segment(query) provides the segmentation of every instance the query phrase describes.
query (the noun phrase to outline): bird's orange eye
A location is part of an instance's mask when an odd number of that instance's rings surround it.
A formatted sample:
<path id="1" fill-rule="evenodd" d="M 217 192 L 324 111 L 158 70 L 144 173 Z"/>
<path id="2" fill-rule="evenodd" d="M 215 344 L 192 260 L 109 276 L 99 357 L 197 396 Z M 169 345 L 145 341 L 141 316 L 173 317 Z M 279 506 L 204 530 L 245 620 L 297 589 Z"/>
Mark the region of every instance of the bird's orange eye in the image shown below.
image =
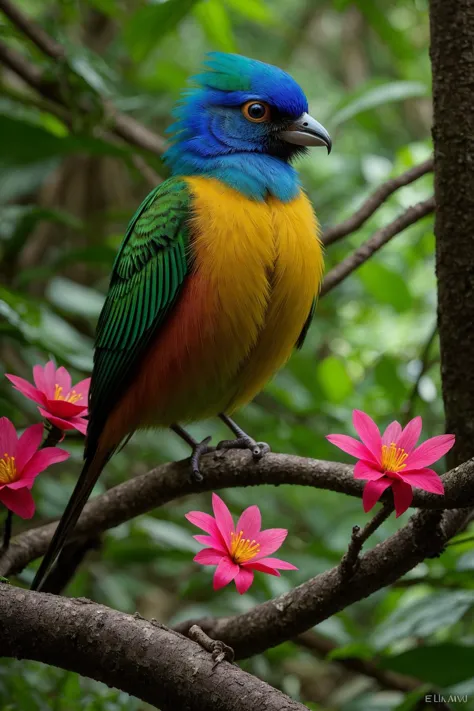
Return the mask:
<path id="1" fill-rule="evenodd" d="M 251 100 L 242 105 L 241 109 L 243 114 L 246 119 L 252 122 L 259 123 L 267 121 L 270 119 L 270 108 L 268 104 L 259 101 Z"/>

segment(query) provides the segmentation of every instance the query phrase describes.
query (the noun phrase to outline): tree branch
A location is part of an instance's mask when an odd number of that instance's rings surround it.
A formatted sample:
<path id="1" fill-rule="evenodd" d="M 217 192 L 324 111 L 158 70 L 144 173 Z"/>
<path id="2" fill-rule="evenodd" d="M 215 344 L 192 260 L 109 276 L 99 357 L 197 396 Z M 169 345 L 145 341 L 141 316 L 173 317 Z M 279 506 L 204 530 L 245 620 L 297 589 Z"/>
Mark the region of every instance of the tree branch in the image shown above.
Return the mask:
<path id="1" fill-rule="evenodd" d="M 377 188 L 374 192 L 362 205 L 356 212 L 344 221 L 337 225 L 326 229 L 322 238 L 323 244 L 327 246 L 354 232 L 359 229 L 390 196 L 400 188 L 413 182 L 429 172 L 433 171 L 433 158 L 411 168 L 397 177 L 389 179 Z"/>
<path id="2" fill-rule="evenodd" d="M 224 661 L 215 666 L 212 656 L 197 644 L 157 623 L 150 622 L 138 616 L 131 616 L 81 598 L 72 599 L 29 591 L 0 584 L 0 627 L 2 631 L 2 655 L 39 661 L 78 673 L 124 691 L 164 711 L 183 709 L 190 711 L 302 711 L 306 708 L 257 678 Z"/>
<path id="3" fill-rule="evenodd" d="M 443 536 L 439 535 L 439 512 L 420 512 L 414 515 L 406 526 L 363 556 L 349 584 L 340 575 L 339 565 L 304 583 L 287 593 L 257 606 L 248 612 L 229 618 L 206 618 L 184 622 L 175 628 L 184 634 L 195 623 L 210 636 L 224 642 L 233 648 L 237 659 L 251 656 L 293 638 L 352 604 L 393 583 L 427 557 L 439 555 L 446 540 L 453 536 L 463 524 L 469 513 L 460 509 L 445 513 L 443 521 Z"/>
<path id="4" fill-rule="evenodd" d="M 166 149 L 166 141 L 130 116 L 121 113 L 109 102 L 96 95 L 96 99 L 100 103 L 108 130 L 129 144 L 160 156 Z M 60 81 L 45 79 L 42 72 L 19 53 L 0 41 L 0 61 L 12 71 L 22 78 L 30 87 L 46 98 L 56 103 L 70 111 L 71 109 L 64 97 L 64 92 Z M 88 112 L 88 106 L 81 106 L 80 102 L 78 108 L 84 113 Z M 0 11 L 3 5 L 7 0 L 0 0 Z M 57 57 L 57 61 L 64 61 L 62 55 Z M 74 91 L 71 86 L 71 92 L 74 96 Z"/>
<path id="5" fill-rule="evenodd" d="M 291 455 L 270 453 L 256 463 L 250 453 L 241 451 L 219 451 L 205 456 L 200 464 L 205 481 L 200 483 L 192 482 L 189 476 L 189 460 L 165 464 L 125 482 L 90 500 L 87 504 L 75 528 L 73 541 L 85 536 L 96 535 L 182 496 L 233 487 L 259 486 L 265 484 L 279 485 L 286 484 L 314 487 L 358 497 L 362 496 L 364 482 L 354 479 L 352 466 L 340 463 L 309 459 Z M 444 497 L 415 490 L 412 506 L 426 509 L 467 508 L 474 505 L 474 458 L 448 473 L 442 478 L 446 489 Z M 33 560 L 44 555 L 56 527 L 57 521 L 29 530 L 14 538 L 7 553 L 0 557 L 0 577 L 18 573 Z M 390 492 L 383 497 L 383 501 L 390 501 Z"/>
<path id="6" fill-rule="evenodd" d="M 17 28 L 21 32 L 31 40 L 44 55 L 56 60 L 61 60 L 65 58 L 64 48 L 51 37 L 37 24 L 33 22 L 18 9 L 18 5 L 14 5 L 8 0 L 0 0 L 0 9 L 3 13 Z"/>
<path id="7" fill-rule="evenodd" d="M 452 463 L 458 463 L 474 455 L 474 330 L 472 326 L 474 319 L 474 242 L 472 237 L 474 229 L 474 118 L 471 81 L 474 71 L 474 0 L 459 0 L 451 5 L 442 0 L 430 0 L 431 55 L 433 75 L 433 135 L 435 154 L 435 190 L 437 209 L 435 224 L 436 246 L 436 269 L 438 280 L 438 318 L 440 342 L 442 384 L 447 431 L 456 434 L 456 444 L 447 459 Z"/>
<path id="8" fill-rule="evenodd" d="M 435 205 L 434 196 L 411 207 L 410 207 L 392 222 L 376 231 L 371 238 L 366 241 L 354 252 L 333 268 L 326 276 L 323 282 L 320 294 L 321 297 L 325 295 L 339 284 L 360 266 L 373 256 L 378 250 L 395 236 L 410 226 L 435 210 Z"/>

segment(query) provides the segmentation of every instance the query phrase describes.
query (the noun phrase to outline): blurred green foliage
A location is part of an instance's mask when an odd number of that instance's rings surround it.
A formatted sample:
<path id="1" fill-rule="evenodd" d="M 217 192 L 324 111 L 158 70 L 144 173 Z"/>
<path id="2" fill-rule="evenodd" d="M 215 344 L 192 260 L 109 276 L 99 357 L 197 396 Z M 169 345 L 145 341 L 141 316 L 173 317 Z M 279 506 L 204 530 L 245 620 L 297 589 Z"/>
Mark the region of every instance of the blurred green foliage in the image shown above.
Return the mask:
<path id="1" fill-rule="evenodd" d="M 334 153 L 314 152 L 300 162 L 301 176 L 323 226 L 335 224 L 352 213 L 375 187 L 431 155 L 427 0 L 174 0 L 23 0 L 20 7 L 43 25 L 67 50 L 64 65 L 49 62 L 7 22 L 0 20 L 0 35 L 52 77 L 73 76 L 75 91 L 68 99 L 74 115 L 72 128 L 7 70 L 0 73 L 0 331 L 0 370 L 29 377 L 32 365 L 53 357 L 80 378 L 90 371 L 94 330 L 115 252 L 129 218 L 149 188 L 132 161 L 133 149 L 110 139 L 96 96 L 100 95 L 162 134 L 170 120 L 170 112 L 188 76 L 195 72 L 208 49 L 234 50 L 278 65 L 291 72 L 306 90 L 313 115 L 333 133 Z M 399 236 L 320 303 L 304 347 L 238 420 L 244 427 L 278 451 L 329 459 L 342 456 L 323 439 L 328 432 L 351 432 L 351 410 L 357 407 L 369 412 L 381 426 L 412 413 L 423 415 L 425 437 L 443 431 L 438 342 L 432 339 L 420 381 L 421 357 L 435 325 L 436 292 L 432 219 L 426 218 Z M 211 571 L 193 564 L 194 532 L 183 516 L 189 509 L 210 509 L 210 495 L 188 497 L 110 531 L 80 571 L 67 592 L 171 623 L 199 615 L 229 615 L 241 612 L 336 564 L 345 550 L 352 526 L 367 521 L 359 501 L 327 492 L 289 487 L 237 490 L 222 493 L 236 515 L 251 502 L 261 505 L 265 527 L 287 527 L 290 533 L 281 554 L 300 568 L 277 579 L 259 574 L 249 593 L 242 597 L 229 587 L 215 595 L 211 588 Z M 474 694 L 473 660 L 474 546 L 470 540 L 450 546 L 440 559 L 427 561 L 396 585 L 354 605 L 318 627 L 339 645 L 335 658 L 347 655 L 375 658 L 381 667 L 406 673 L 445 690 Z M 352 674 L 335 663 L 321 661 L 290 642 L 242 665 L 312 708 L 357 711 L 415 708 L 419 695 L 379 689 L 373 680 Z M 0 666 L 0 705 L 1 709 L 114 711 L 144 708 L 137 701 L 70 673 L 36 664 L 3 660 Z M 104 472 L 97 493 L 160 462 L 188 456 L 185 446 L 166 431 L 138 434 Z M 328 269 L 408 206 L 431 195 L 433 177 L 427 176 L 394 194 L 361 230 L 326 250 Z M 38 507 L 35 523 L 61 514 L 78 473 L 82 440 L 68 436 L 72 457 L 62 472 L 42 475 L 35 488 Z M 37 419 L 36 409 L 1 379 L 0 410 L 22 428 Z M 193 426 L 195 436 L 227 436 L 215 421 Z M 407 514 L 399 521 L 391 518 L 371 540 L 373 545 L 405 523 Z M 158 158 L 147 154 L 146 159 L 164 178 L 166 173 Z M 86 99 L 91 109 L 86 118 L 73 108 Z M 19 581 L 28 584 L 33 571 L 26 570 Z"/>

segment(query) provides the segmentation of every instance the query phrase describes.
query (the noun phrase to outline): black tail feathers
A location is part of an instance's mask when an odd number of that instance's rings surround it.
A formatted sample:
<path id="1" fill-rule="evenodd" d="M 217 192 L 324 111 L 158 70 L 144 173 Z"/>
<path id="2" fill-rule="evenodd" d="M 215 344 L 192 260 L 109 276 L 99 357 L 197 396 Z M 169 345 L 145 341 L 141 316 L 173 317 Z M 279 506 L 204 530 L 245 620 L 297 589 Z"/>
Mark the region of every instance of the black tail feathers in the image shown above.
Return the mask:
<path id="1" fill-rule="evenodd" d="M 83 468 L 72 495 L 62 516 L 49 546 L 33 581 L 31 589 L 41 591 L 44 586 L 49 573 L 56 560 L 73 530 L 101 472 L 109 458 L 109 453 L 104 454 L 96 453 L 86 460 Z"/>

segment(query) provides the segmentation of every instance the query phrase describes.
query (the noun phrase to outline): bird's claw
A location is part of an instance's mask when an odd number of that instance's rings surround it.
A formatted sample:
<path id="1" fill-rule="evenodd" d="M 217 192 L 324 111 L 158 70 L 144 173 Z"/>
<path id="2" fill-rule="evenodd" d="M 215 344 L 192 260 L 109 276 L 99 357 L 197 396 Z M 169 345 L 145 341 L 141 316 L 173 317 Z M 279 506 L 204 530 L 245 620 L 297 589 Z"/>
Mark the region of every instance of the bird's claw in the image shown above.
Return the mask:
<path id="1" fill-rule="evenodd" d="M 192 480 L 198 483 L 203 481 L 203 476 L 200 471 L 200 463 L 201 457 L 210 452 L 214 451 L 216 449 L 208 445 L 211 440 L 211 436 L 208 436 L 203 440 L 195 445 L 190 459 L 192 476 Z"/>
<path id="2" fill-rule="evenodd" d="M 226 449 L 246 449 L 250 450 L 254 459 L 259 460 L 267 453 L 271 451 L 270 446 L 264 442 L 257 442 L 250 437 L 246 435 L 232 440 L 224 440 L 218 443 L 216 448 L 217 450 Z"/>

